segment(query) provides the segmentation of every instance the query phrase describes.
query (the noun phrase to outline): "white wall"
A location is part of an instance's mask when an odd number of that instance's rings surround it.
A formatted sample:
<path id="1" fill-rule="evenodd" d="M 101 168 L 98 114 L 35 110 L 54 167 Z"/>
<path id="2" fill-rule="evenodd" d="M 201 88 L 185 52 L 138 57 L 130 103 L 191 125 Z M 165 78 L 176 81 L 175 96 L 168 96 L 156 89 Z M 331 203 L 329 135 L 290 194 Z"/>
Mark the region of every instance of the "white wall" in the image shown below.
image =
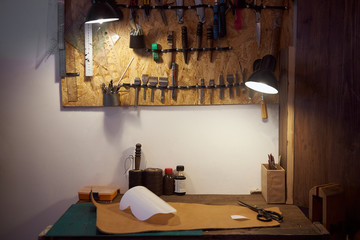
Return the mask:
<path id="1" fill-rule="evenodd" d="M 48 225 L 53 224 L 70 205 L 76 201 L 78 189 L 84 185 L 93 184 L 117 184 L 123 193 L 127 187 L 124 165 L 125 158 L 130 154 L 134 154 L 134 147 L 137 142 L 142 143 L 143 167 L 174 167 L 178 164 L 184 164 L 188 180 L 187 189 L 189 193 L 214 193 L 247 194 L 250 190 L 260 188 L 260 163 L 265 162 L 268 153 L 278 156 L 278 105 L 268 105 L 269 120 L 265 122 L 261 121 L 260 105 L 184 107 L 92 108 L 63 109 L 60 105 L 60 88 L 56 68 L 56 59 L 53 55 L 36 68 L 48 45 L 48 35 L 55 34 L 50 29 L 47 19 L 54 12 L 47 12 L 52 0 L 3 0 L 0 9 L 0 76 L 1 80 L 0 91 L 0 187 L 1 211 L 0 239 L 34 239 Z"/>

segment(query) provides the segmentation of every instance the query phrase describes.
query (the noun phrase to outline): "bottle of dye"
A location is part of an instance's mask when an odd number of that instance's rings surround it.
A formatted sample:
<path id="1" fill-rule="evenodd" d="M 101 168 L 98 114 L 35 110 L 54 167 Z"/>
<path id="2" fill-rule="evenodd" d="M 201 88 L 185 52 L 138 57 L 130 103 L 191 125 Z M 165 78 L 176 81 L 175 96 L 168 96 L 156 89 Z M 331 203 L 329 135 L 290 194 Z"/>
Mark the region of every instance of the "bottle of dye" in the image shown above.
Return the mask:
<path id="1" fill-rule="evenodd" d="M 173 173 L 173 169 L 171 168 L 165 168 L 165 174 L 163 178 L 163 194 L 166 195 L 170 195 L 174 194 L 175 181 Z"/>
<path id="2" fill-rule="evenodd" d="M 186 181 L 186 178 L 184 174 L 184 167 L 183 165 L 179 165 L 176 167 L 175 184 L 175 194 L 178 195 L 185 195 L 186 191 L 185 185 Z"/>

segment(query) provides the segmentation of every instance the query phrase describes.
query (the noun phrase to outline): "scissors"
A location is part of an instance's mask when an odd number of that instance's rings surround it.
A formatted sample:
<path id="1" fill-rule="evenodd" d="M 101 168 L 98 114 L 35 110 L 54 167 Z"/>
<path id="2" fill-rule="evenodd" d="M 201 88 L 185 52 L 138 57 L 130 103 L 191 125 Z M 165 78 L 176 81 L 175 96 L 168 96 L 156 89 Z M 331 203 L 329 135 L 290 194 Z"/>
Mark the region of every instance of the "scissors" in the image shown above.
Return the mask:
<path id="1" fill-rule="evenodd" d="M 269 222 L 273 220 L 275 220 L 279 222 L 282 222 L 283 218 L 283 216 L 277 212 L 266 210 L 249 205 L 241 201 L 238 201 L 238 204 L 241 206 L 247 207 L 252 210 L 258 213 L 257 218 L 259 220 L 265 222 Z"/>

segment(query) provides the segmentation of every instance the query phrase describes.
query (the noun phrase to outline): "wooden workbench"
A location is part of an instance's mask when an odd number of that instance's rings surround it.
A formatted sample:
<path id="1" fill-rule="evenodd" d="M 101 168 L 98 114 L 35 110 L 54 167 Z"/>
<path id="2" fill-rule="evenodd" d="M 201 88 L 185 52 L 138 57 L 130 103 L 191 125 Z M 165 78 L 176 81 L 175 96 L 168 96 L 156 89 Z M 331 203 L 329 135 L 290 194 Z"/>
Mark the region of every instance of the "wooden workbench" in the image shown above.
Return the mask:
<path id="1" fill-rule="evenodd" d="M 253 194 L 251 195 L 192 195 L 178 196 L 174 195 L 168 196 L 161 196 L 165 201 L 176 202 L 197 203 L 219 205 L 230 204 L 237 204 L 238 199 L 249 204 L 264 208 L 271 206 L 278 206 L 283 214 L 284 220 L 279 227 L 265 228 L 236 229 L 226 230 L 204 230 L 201 235 L 195 235 L 167 236 L 165 235 L 137 236 L 125 235 L 127 236 L 107 235 L 98 233 L 90 238 L 93 239 L 176 239 L 253 239 L 260 239 L 264 240 L 271 239 L 290 239 L 294 240 L 299 239 L 329 239 L 329 234 L 321 224 L 314 224 L 309 221 L 297 206 L 281 204 L 279 205 L 267 205 L 261 194 Z M 38 238 L 42 240 L 79 239 L 89 239 L 89 236 L 47 236 L 46 231 Z M 119 201 L 122 196 L 118 196 L 114 201 Z"/>

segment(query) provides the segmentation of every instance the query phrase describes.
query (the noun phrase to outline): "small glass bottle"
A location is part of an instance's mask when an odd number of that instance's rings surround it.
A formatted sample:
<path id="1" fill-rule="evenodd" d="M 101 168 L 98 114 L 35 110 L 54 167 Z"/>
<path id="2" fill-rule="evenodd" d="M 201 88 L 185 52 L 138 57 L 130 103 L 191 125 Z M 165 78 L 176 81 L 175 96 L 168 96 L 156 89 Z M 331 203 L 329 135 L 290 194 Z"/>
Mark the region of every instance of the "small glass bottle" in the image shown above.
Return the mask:
<path id="1" fill-rule="evenodd" d="M 176 168 L 177 174 L 176 172 L 175 179 L 175 194 L 178 195 L 185 195 L 186 192 L 185 183 L 186 178 L 184 174 L 184 166 L 182 165 L 178 165 Z"/>
<path id="2" fill-rule="evenodd" d="M 173 169 L 171 168 L 165 168 L 165 174 L 163 178 L 163 194 L 166 195 L 170 195 L 174 194 L 174 189 L 175 185 L 174 184 L 175 181 L 174 180 Z"/>

